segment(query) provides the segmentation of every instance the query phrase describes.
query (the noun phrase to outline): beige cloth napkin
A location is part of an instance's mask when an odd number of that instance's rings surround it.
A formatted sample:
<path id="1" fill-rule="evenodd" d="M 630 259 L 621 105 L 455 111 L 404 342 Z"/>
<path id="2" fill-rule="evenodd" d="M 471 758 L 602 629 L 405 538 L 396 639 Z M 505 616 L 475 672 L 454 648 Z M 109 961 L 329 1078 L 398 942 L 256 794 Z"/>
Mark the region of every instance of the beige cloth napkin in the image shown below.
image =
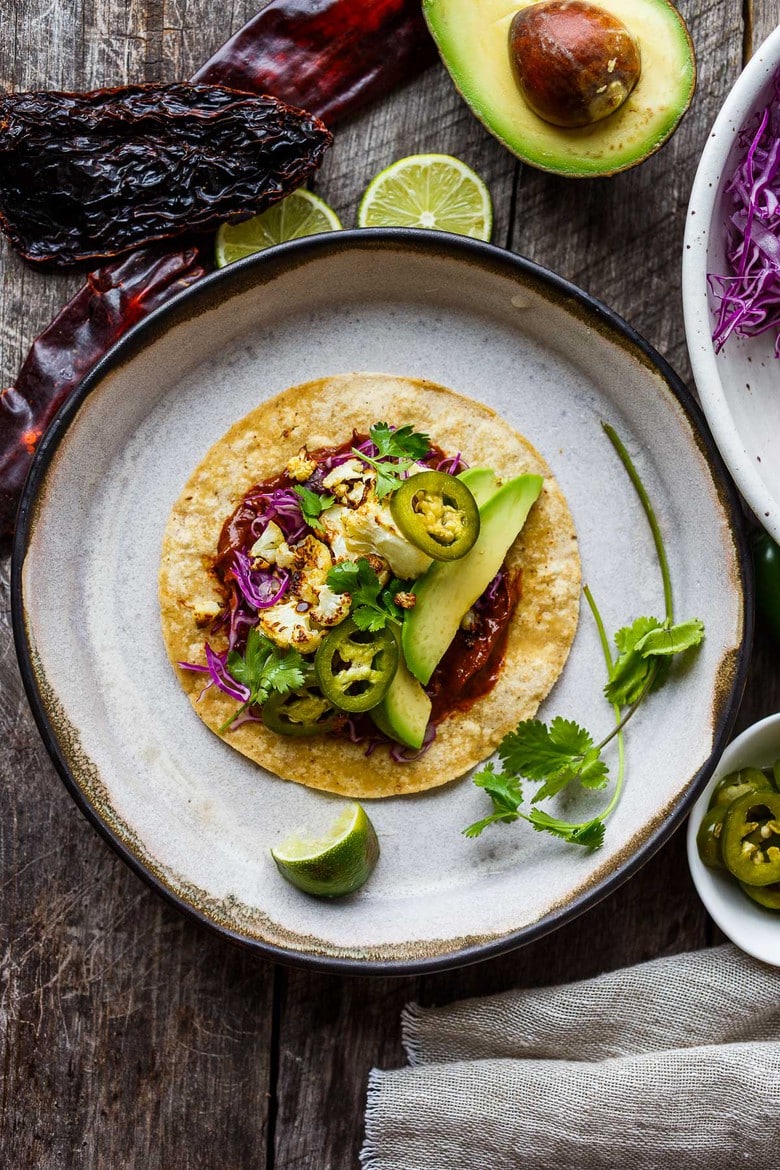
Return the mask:
<path id="1" fill-rule="evenodd" d="M 627 1170 L 709 1170 L 777 1166 L 780 1154 L 780 971 L 752 960 L 730 945 L 661 959 L 566 986 L 516 991 L 432 1009 L 409 1005 L 402 1015 L 403 1041 L 412 1067 L 393 1071 L 373 1070 L 369 1078 L 365 1141 L 360 1160 L 365 1170 Z"/>

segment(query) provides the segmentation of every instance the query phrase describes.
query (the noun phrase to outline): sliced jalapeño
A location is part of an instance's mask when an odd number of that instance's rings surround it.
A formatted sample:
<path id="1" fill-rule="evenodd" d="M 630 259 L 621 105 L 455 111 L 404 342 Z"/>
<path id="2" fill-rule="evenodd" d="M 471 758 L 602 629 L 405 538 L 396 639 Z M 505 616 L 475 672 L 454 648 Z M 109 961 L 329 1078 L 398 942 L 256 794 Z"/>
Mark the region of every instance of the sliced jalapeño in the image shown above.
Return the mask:
<path id="1" fill-rule="evenodd" d="M 335 706 L 348 713 L 366 712 L 380 703 L 389 689 L 397 670 L 399 653 L 397 641 L 391 630 L 386 627 L 377 631 L 360 630 L 351 617 L 333 629 L 326 635 L 316 653 L 314 664 L 316 677 L 322 694 Z"/>
<path id="2" fill-rule="evenodd" d="M 470 490 L 460 479 L 446 473 L 430 470 L 411 476 L 403 481 L 392 497 L 390 505 L 392 516 L 401 533 L 414 545 L 435 560 L 448 561 L 459 559 L 469 552 L 479 535 L 480 521 L 478 506 Z"/>
<path id="3" fill-rule="evenodd" d="M 290 692 L 283 695 L 278 692 L 272 693 L 263 705 L 261 713 L 264 724 L 270 730 L 278 734 L 296 737 L 318 734 L 331 730 L 335 716 L 334 706 L 319 690 L 315 685 L 307 685 L 294 692 Z"/>

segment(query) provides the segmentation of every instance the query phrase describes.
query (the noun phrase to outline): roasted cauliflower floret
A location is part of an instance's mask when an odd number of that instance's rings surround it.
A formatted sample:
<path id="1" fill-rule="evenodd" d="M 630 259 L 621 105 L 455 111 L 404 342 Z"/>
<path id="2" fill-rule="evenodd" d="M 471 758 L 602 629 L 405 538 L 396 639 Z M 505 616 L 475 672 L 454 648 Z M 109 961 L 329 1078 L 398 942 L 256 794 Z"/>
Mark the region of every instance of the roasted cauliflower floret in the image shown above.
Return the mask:
<path id="1" fill-rule="evenodd" d="M 293 552 L 287 544 L 281 529 L 274 521 L 269 521 L 264 531 L 250 550 L 250 556 L 268 566 L 276 565 L 281 568 L 288 568 L 293 565 L 294 557 Z"/>
<path id="2" fill-rule="evenodd" d="M 325 584 L 326 578 L 333 564 L 333 559 L 329 548 L 324 542 L 309 534 L 293 550 L 294 555 L 292 568 L 291 593 L 311 605 L 316 604 L 318 600 L 318 589 Z"/>
<path id="3" fill-rule="evenodd" d="M 324 635 L 324 631 L 312 627 L 311 609 L 302 613 L 298 611 L 299 600 L 294 597 L 281 601 L 268 610 L 262 611 L 259 615 L 259 626 L 262 632 L 277 645 L 284 649 L 292 647 L 304 654 L 314 652 L 319 646 Z"/>
<path id="4" fill-rule="evenodd" d="M 336 593 L 326 584 L 319 588 L 317 601 L 310 611 L 312 619 L 319 624 L 328 627 L 332 627 L 339 624 L 349 616 L 351 604 L 351 595 L 347 593 Z"/>
<path id="5" fill-rule="evenodd" d="M 288 461 L 285 469 L 289 477 L 294 480 L 301 483 L 310 478 L 317 466 L 316 461 L 310 458 L 305 446 L 299 450 L 298 454 L 291 457 Z"/>
<path id="6" fill-rule="evenodd" d="M 323 480 L 323 487 L 336 498 L 337 502 L 355 509 L 364 503 L 372 489 L 376 480 L 376 473 L 366 466 L 356 457 L 332 469 Z"/>
<path id="7" fill-rule="evenodd" d="M 415 547 L 401 534 L 392 517 L 389 507 L 383 501 L 369 500 L 359 508 L 347 514 L 343 519 L 344 536 L 348 551 L 354 557 L 376 553 L 387 561 L 394 574 L 403 579 L 415 579 L 425 572 L 431 563 L 431 558 Z"/>
<path id="8" fill-rule="evenodd" d="M 343 523 L 345 517 L 350 511 L 342 505 L 334 505 L 321 514 L 320 519 L 324 538 L 329 544 L 334 562 L 351 558 L 346 542 Z"/>

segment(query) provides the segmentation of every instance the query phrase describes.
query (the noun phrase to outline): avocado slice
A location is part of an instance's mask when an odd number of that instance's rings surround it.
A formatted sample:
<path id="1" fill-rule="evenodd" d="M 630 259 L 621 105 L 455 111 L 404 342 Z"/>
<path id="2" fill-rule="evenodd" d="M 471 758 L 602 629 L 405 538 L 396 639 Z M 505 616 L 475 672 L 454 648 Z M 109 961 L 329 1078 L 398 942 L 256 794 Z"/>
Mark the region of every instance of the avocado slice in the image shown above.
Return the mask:
<path id="1" fill-rule="evenodd" d="M 399 656 L 399 664 L 389 690 L 378 706 L 370 710 L 369 714 L 379 730 L 389 737 L 412 749 L 418 749 L 422 746 L 432 707 L 431 701 L 421 685 L 408 670 L 402 656 Z"/>
<path id="2" fill-rule="evenodd" d="M 389 690 L 380 704 L 369 712 L 376 726 L 387 736 L 412 749 L 418 749 L 422 746 L 432 707 L 431 701 L 420 684 L 409 671 L 401 654 L 397 671 Z M 473 467 L 465 470 L 457 476 L 468 487 L 480 507 L 499 489 L 498 479 L 493 469 L 482 467 Z"/>
<path id="3" fill-rule="evenodd" d="M 479 507 L 489 499 L 498 489 L 499 485 L 497 476 L 492 469 L 483 467 L 471 467 L 456 475 L 469 489 Z"/>
<path id="4" fill-rule="evenodd" d="M 531 507 L 541 493 L 544 479 L 537 475 L 526 475 L 508 481 L 480 507 L 480 534 L 473 548 L 459 560 L 433 563 L 415 585 L 416 604 L 405 616 L 402 632 L 403 655 L 411 674 L 424 685 L 428 682 L 436 666 L 448 648 L 458 629 L 461 619 L 485 590 L 500 568 L 508 551 L 524 524 Z"/>
<path id="5" fill-rule="evenodd" d="M 532 4 L 532 0 L 422 0 L 426 21 L 453 81 L 476 117 L 516 156 L 538 169 L 572 177 L 612 175 L 642 162 L 670 137 L 689 105 L 695 89 L 696 73 L 692 41 L 681 15 L 668 0 L 594 0 L 599 6 L 622 21 L 640 45 L 641 76 L 630 96 L 616 112 L 592 125 L 575 129 L 559 127 L 543 120 L 528 107 L 513 76 L 508 45 L 509 29 L 514 14 Z"/>

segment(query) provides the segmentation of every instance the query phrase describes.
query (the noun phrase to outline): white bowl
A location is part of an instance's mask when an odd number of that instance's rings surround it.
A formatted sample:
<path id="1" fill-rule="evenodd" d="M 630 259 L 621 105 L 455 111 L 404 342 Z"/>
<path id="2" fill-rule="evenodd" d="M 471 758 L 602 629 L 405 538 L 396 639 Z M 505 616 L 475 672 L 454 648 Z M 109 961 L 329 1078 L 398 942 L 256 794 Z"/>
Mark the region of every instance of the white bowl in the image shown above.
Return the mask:
<path id="1" fill-rule="evenodd" d="M 752 124 L 755 113 L 765 106 L 772 91 L 772 76 L 780 65 L 780 27 L 763 44 L 734 85 L 714 125 L 701 158 L 690 199 L 683 255 L 682 288 L 686 335 L 693 372 L 703 408 L 721 454 L 746 501 L 775 540 L 780 540 L 780 362 L 774 355 L 774 331 L 748 341 L 731 336 L 718 356 L 711 340 L 717 302 L 708 287 L 707 273 L 726 273 L 724 250 L 726 233 L 726 206 L 723 195 L 739 150 L 737 138 L 741 129 Z"/>
<path id="2" fill-rule="evenodd" d="M 760 960 L 780 967 L 780 916 L 755 904 L 744 894 L 735 880 L 723 871 L 709 868 L 702 863 L 697 850 L 696 836 L 715 786 L 724 775 L 746 766 L 765 767 L 773 764 L 780 756 L 780 712 L 762 720 L 743 731 L 726 749 L 711 779 L 694 806 L 689 819 L 687 845 L 689 866 L 696 889 L 710 915 L 723 932 L 742 950 Z"/>

